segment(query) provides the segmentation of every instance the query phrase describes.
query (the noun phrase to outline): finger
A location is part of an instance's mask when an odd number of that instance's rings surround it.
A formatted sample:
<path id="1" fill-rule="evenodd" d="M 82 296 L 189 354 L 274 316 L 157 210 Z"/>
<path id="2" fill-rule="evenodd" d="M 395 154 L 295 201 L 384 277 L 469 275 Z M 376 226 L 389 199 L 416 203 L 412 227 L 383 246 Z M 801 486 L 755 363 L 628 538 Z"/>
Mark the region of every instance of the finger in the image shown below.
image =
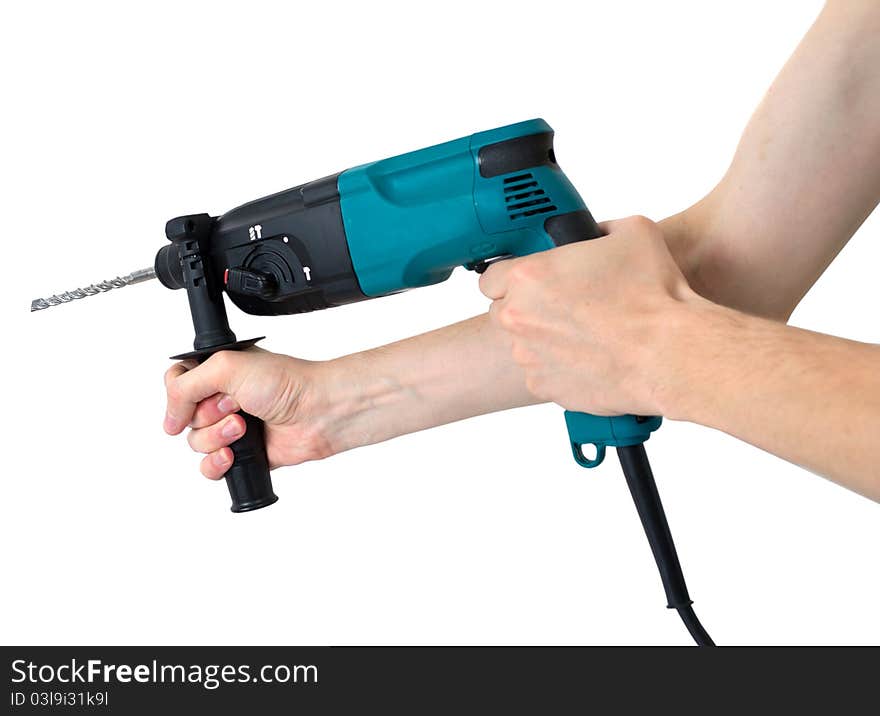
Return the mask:
<path id="1" fill-rule="evenodd" d="M 202 428 L 190 430 L 187 436 L 187 440 L 190 446 L 194 451 L 202 453 L 211 453 L 229 445 L 244 435 L 246 428 L 244 420 L 240 415 L 235 414 L 226 417 L 217 424 Z"/>
<path id="2" fill-rule="evenodd" d="M 494 300 L 500 299 L 506 294 L 509 280 L 508 276 L 511 268 L 517 264 L 518 259 L 509 259 L 492 264 L 481 276 L 479 282 L 479 286 L 482 293 L 487 297 Z"/>
<path id="3" fill-rule="evenodd" d="M 171 379 L 167 385 L 168 405 L 165 430 L 171 434 L 177 434 L 192 421 L 198 404 L 205 399 L 219 392 L 231 393 L 230 387 L 232 383 L 236 368 L 240 363 L 241 355 L 231 351 L 221 351 L 210 357 L 206 362 Z"/>
<path id="4" fill-rule="evenodd" d="M 186 422 L 180 420 L 177 415 L 178 407 L 171 398 L 174 391 L 178 379 L 188 371 L 194 369 L 198 364 L 194 361 L 182 361 L 170 367 L 166 372 L 164 376 L 164 380 L 167 396 L 167 402 L 166 415 L 164 421 L 164 428 L 167 433 L 174 435 L 179 434 L 185 426 Z"/>
<path id="5" fill-rule="evenodd" d="M 164 376 L 164 380 L 166 388 L 168 387 L 169 383 L 182 375 L 188 371 L 192 370 L 198 366 L 197 362 L 193 360 L 185 360 L 177 363 L 170 367 L 166 372 Z"/>
<path id="6" fill-rule="evenodd" d="M 231 448 L 225 447 L 217 451 L 213 452 L 202 459 L 200 466 L 200 470 L 203 475 L 209 479 L 218 480 L 222 478 L 232 465 L 234 457 Z"/>
<path id="7" fill-rule="evenodd" d="M 164 374 L 164 379 L 165 385 L 167 388 L 169 381 L 170 381 L 175 379 L 187 371 L 188 369 L 187 365 L 183 362 L 179 362 L 170 367 Z"/>
<path id="8" fill-rule="evenodd" d="M 203 428 L 219 422 L 223 418 L 228 415 L 236 412 L 241 409 L 235 399 L 228 395 L 222 393 L 218 393 L 200 402 L 197 406 L 190 424 L 192 428 Z"/>
<path id="9" fill-rule="evenodd" d="M 616 220 L 610 220 L 598 223 L 598 226 L 603 236 L 606 236 L 620 230 L 621 226 L 626 219 L 618 219 Z"/>

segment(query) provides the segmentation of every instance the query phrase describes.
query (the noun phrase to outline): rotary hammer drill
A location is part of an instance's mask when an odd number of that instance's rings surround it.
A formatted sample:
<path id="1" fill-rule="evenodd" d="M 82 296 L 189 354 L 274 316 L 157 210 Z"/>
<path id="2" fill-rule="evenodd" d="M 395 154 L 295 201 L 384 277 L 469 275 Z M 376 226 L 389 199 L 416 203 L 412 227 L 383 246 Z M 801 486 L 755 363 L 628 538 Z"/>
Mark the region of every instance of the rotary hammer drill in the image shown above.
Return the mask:
<path id="1" fill-rule="evenodd" d="M 243 350 L 261 339 L 238 340 L 228 325 L 223 293 L 244 312 L 257 315 L 292 314 L 333 307 L 442 282 L 460 265 L 480 273 L 495 261 L 601 237 L 600 230 L 579 194 L 556 163 L 551 126 L 536 118 L 360 166 L 256 200 L 214 218 L 206 213 L 176 217 L 166 224 L 167 243 L 157 253 L 153 268 L 32 303 L 33 311 L 157 276 L 165 287 L 186 290 L 195 333 L 193 350 L 173 357 L 202 361 L 220 350 Z M 603 461 L 607 447 L 615 447 L 661 575 L 670 608 L 676 608 L 697 644 L 713 644 L 695 616 L 643 444 L 662 421 L 656 416 L 601 417 L 565 411 L 572 456 L 581 467 L 593 468 Z M 243 413 L 247 433 L 231 446 L 235 460 L 225 477 L 235 513 L 267 507 L 277 500 L 271 481 L 261 420 Z"/>

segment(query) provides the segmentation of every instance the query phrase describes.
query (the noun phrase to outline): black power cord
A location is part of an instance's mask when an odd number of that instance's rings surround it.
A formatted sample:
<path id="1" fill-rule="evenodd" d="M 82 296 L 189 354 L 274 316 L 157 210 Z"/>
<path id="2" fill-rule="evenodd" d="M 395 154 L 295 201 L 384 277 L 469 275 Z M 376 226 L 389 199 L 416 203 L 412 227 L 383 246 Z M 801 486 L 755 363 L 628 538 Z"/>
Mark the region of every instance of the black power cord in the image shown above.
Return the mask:
<path id="1" fill-rule="evenodd" d="M 624 475 L 657 565 L 670 608 L 675 608 L 698 646 L 716 646 L 699 621 L 693 609 L 675 547 L 643 443 L 638 445 L 616 448 Z"/>

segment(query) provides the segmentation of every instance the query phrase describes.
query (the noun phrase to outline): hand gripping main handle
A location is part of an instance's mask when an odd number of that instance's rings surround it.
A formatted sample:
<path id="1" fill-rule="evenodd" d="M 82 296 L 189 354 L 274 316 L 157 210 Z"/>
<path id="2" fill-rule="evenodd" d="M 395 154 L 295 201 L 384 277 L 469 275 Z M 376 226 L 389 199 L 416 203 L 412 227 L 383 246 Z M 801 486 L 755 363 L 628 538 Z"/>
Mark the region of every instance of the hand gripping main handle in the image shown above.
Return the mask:
<path id="1" fill-rule="evenodd" d="M 659 417 L 647 417 L 630 415 L 616 416 L 600 416 L 566 411 L 565 415 L 573 456 L 577 463 L 583 467 L 590 468 L 598 466 L 604 461 L 606 446 L 627 447 L 641 444 L 647 440 L 652 432 L 658 428 L 663 420 Z M 545 221 L 544 229 L 554 245 L 559 246 L 603 237 L 602 231 L 588 210 L 582 210 L 554 216 Z M 582 448 L 587 445 L 594 445 L 595 453 L 591 458 L 585 455 Z"/>
<path id="2" fill-rule="evenodd" d="M 578 464 L 587 468 L 597 467 L 604 461 L 606 446 L 627 447 L 643 444 L 662 422 L 661 417 L 647 417 L 630 415 L 614 416 L 602 416 L 566 411 L 565 416 L 573 457 Z M 544 229 L 554 245 L 559 246 L 599 238 L 604 235 L 587 208 L 579 211 L 553 216 L 545 221 Z M 583 446 L 593 445 L 596 453 L 591 457 L 584 454 Z"/>

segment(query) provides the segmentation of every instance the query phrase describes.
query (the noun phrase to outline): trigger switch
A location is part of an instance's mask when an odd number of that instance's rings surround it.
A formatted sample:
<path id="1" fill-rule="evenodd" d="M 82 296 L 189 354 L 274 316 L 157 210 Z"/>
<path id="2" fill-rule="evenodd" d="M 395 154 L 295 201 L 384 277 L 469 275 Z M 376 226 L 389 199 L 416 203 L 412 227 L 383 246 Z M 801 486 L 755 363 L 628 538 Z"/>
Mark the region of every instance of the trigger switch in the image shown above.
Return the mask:
<path id="1" fill-rule="evenodd" d="M 502 254 L 500 255 L 470 263 L 465 266 L 469 270 L 474 270 L 476 273 L 481 274 L 485 272 L 493 263 L 511 258 L 514 258 L 512 254 Z"/>
<path id="2" fill-rule="evenodd" d="M 224 285 L 227 292 L 257 297 L 266 300 L 272 300 L 276 295 L 278 286 L 274 276 L 241 268 L 231 268 L 224 271 Z"/>

